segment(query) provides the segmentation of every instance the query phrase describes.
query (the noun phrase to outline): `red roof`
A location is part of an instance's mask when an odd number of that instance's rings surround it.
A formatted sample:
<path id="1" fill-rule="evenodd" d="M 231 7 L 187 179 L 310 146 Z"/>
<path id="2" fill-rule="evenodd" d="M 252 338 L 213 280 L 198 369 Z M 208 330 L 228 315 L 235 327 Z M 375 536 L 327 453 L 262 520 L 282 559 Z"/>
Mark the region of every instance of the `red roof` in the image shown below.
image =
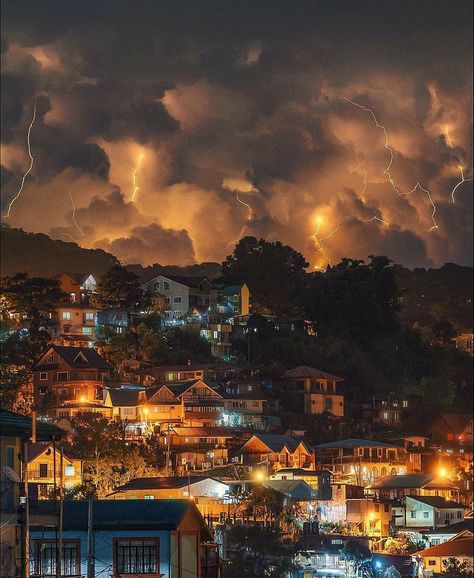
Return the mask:
<path id="1" fill-rule="evenodd" d="M 417 554 L 422 557 L 449 557 L 451 556 L 456 557 L 458 556 L 473 557 L 473 542 L 472 538 L 454 538 L 439 545 L 434 546 L 418 552 Z"/>

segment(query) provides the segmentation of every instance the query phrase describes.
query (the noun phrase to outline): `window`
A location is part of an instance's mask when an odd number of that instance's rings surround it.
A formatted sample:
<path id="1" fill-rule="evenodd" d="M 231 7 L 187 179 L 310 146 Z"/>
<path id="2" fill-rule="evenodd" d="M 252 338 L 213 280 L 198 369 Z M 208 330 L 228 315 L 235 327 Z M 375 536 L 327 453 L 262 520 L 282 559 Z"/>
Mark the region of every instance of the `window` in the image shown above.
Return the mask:
<path id="1" fill-rule="evenodd" d="M 164 289 L 165 290 L 169 290 L 169 282 L 164 281 L 163 285 Z"/>
<path id="2" fill-rule="evenodd" d="M 429 567 L 430 566 L 432 566 L 436 565 L 436 560 L 431 560 L 431 558 L 428 562 Z"/>
<path id="3" fill-rule="evenodd" d="M 416 518 L 416 511 L 411 511 L 411 518 L 414 519 Z"/>
<path id="4" fill-rule="evenodd" d="M 35 573 L 42 576 L 56 576 L 56 542 L 43 542 L 37 539 L 35 542 Z M 79 541 L 62 541 L 62 547 L 61 576 L 76 576 L 80 574 L 79 555 Z"/>
<path id="5" fill-rule="evenodd" d="M 119 539 L 115 541 L 114 564 L 115 573 L 120 574 L 157 574 L 159 570 L 158 562 L 159 558 L 158 551 L 159 547 L 159 543 L 158 539 L 141 540 L 133 540 Z"/>
<path id="6" fill-rule="evenodd" d="M 453 435 L 452 433 L 448 433 L 447 436 L 447 441 L 453 441 Z"/>
<path id="7" fill-rule="evenodd" d="M 74 465 L 70 464 L 67 464 L 65 468 L 65 476 L 69 477 L 73 477 L 75 474 L 75 469 Z"/>
<path id="8" fill-rule="evenodd" d="M 425 511 L 423 513 L 423 517 L 426 519 L 430 518 L 429 517 L 429 512 Z"/>
<path id="9" fill-rule="evenodd" d="M 54 355 L 49 355 L 47 358 L 46 362 L 49 364 L 55 363 L 54 362 Z"/>
<path id="10" fill-rule="evenodd" d="M 40 463 L 39 466 L 39 477 L 42 478 L 47 478 L 48 476 L 48 464 L 46 463 Z"/>
<path id="11" fill-rule="evenodd" d="M 333 405 L 333 401 L 332 398 L 325 398 L 325 410 L 332 410 Z"/>
<path id="12" fill-rule="evenodd" d="M 146 499 L 151 500 L 156 498 L 152 495 L 146 495 L 145 494 L 144 499 Z"/>
<path id="13" fill-rule="evenodd" d="M 180 303 L 182 302 L 182 298 L 181 296 L 177 296 L 173 298 L 173 303 Z"/>
<path id="14" fill-rule="evenodd" d="M 402 404 L 404 408 L 408 407 L 408 402 L 407 400 L 403 400 Z"/>
<path id="15" fill-rule="evenodd" d="M 82 334 L 86 334 L 89 335 L 93 333 L 93 329 L 92 327 L 84 326 L 82 328 Z"/>
<path id="16" fill-rule="evenodd" d="M 461 518 L 462 517 L 462 513 L 463 512 L 459 511 L 457 513 L 457 518 Z"/>
<path id="17" fill-rule="evenodd" d="M 40 375 L 40 380 L 47 380 L 48 378 L 48 373 L 46 372 L 41 372 Z"/>
<path id="18" fill-rule="evenodd" d="M 218 339 L 218 332 L 216 331 L 213 332 L 213 337 L 214 339 Z"/>
<path id="19" fill-rule="evenodd" d="M 57 375 L 57 381 L 67 381 L 68 379 L 68 372 L 58 372 Z"/>
<path id="20" fill-rule="evenodd" d="M 160 287 L 160 282 L 158 282 L 154 284 L 154 291 L 159 291 Z"/>
<path id="21" fill-rule="evenodd" d="M 94 319 L 94 313 L 92 312 L 86 312 L 85 315 L 85 320 L 88 321 L 93 321 Z"/>
<path id="22" fill-rule="evenodd" d="M 71 312 L 69 311 L 63 311 L 62 314 L 62 319 L 65 320 L 70 321 L 71 319 Z"/>

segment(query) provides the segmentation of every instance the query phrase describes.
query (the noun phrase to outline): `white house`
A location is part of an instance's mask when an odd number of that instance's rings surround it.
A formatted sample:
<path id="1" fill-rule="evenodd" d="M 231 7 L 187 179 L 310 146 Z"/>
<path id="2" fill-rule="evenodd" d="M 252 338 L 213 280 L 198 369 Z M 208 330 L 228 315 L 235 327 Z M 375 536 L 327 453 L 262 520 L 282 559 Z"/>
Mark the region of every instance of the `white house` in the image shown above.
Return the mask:
<path id="1" fill-rule="evenodd" d="M 189 287 L 183 283 L 177 281 L 159 274 L 141 285 L 141 288 L 146 291 L 151 295 L 156 297 L 161 296 L 165 301 L 165 312 L 169 315 L 175 317 L 180 317 L 186 315 L 189 310 Z"/>
<path id="2" fill-rule="evenodd" d="M 464 519 L 464 511 L 465 507 L 461 504 L 444 498 L 439 496 L 406 496 L 403 500 L 405 504 L 405 519 L 402 518 L 397 525 L 402 525 L 408 528 L 436 528 L 460 522 Z"/>

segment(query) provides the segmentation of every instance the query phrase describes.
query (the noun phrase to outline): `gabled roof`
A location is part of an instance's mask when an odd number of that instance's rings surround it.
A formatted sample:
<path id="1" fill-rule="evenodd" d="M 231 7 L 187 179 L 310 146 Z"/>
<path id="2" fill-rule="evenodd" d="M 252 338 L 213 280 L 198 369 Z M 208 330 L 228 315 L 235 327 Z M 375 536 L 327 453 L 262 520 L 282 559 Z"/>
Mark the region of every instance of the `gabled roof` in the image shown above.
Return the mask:
<path id="1" fill-rule="evenodd" d="M 429 474 L 408 474 L 406 475 L 392 475 L 381 477 L 375 482 L 367 486 L 367 489 L 399 489 L 422 488 L 429 487 L 429 488 L 452 489 L 459 489 L 456 485 L 448 480 L 438 479 L 434 476 Z"/>
<path id="2" fill-rule="evenodd" d="M 64 361 L 74 368 L 82 369 L 86 368 L 97 369 L 110 370 L 111 368 L 107 361 L 102 357 L 92 348 L 86 348 L 71 346 L 63 346 L 53 345 L 49 348 L 54 350 Z M 33 370 L 34 370 L 40 367 L 39 363 L 38 363 L 33 366 Z M 50 350 L 41 357 L 40 361 L 48 355 Z M 40 365 L 44 368 L 44 364 Z"/>
<path id="3" fill-rule="evenodd" d="M 30 416 L 24 416 L 4 409 L 0 409 L 0 434 L 4 436 L 19 437 L 25 439 L 30 438 L 32 433 L 32 420 Z M 37 439 L 42 440 L 46 440 L 59 439 L 65 436 L 66 432 L 52 424 L 37 421 L 36 428 Z"/>
<path id="4" fill-rule="evenodd" d="M 463 431 L 469 424 L 473 419 L 473 414 L 467 414 L 445 413 L 441 413 L 438 419 L 442 419 L 448 426 L 452 431 L 457 433 Z"/>
<path id="5" fill-rule="evenodd" d="M 156 279 L 160 277 L 165 279 L 170 280 L 185 286 L 192 288 L 199 286 L 204 280 L 208 281 L 212 287 L 214 287 L 212 283 L 206 276 L 190 277 L 181 276 L 158 274 L 148 279 L 141 284 L 143 285 L 147 284 Z"/>
<path id="6" fill-rule="evenodd" d="M 314 477 L 318 477 L 324 473 L 331 475 L 330 470 L 309 470 L 302 468 L 281 468 L 276 471 L 273 475 L 283 475 L 290 474 L 296 476 Z"/>
<path id="7" fill-rule="evenodd" d="M 316 378 L 323 379 L 327 379 L 335 381 L 344 381 L 344 378 L 339 377 L 323 371 L 304 365 L 295 368 L 291 370 L 285 371 L 285 376 L 293 379 Z"/>
<path id="8" fill-rule="evenodd" d="M 455 538 L 436 546 L 417 552 L 418 555 L 424 558 L 433 557 L 456 557 L 460 556 L 473 558 L 474 544 L 473 538 L 461 538 L 457 539 Z"/>
<path id="9" fill-rule="evenodd" d="M 253 439 L 257 439 L 262 443 L 270 450 L 275 453 L 279 453 L 286 447 L 289 452 L 293 453 L 301 442 L 308 451 L 309 449 L 303 441 L 304 440 L 298 440 L 288 436 L 276 434 L 255 434 L 240 448 L 239 452 L 243 450 L 247 444 L 249 444 Z"/>
<path id="10" fill-rule="evenodd" d="M 437 509 L 454 509 L 456 508 L 463 509 L 466 507 L 464 505 L 454 501 L 447 500 L 440 496 L 406 496 L 406 497 Z"/>
<path id="11" fill-rule="evenodd" d="M 187 476 L 177 476 L 175 477 L 155 477 L 137 478 L 118 488 L 113 493 L 129 490 L 141 490 L 164 489 L 178 489 L 206 480 L 212 480 L 222 484 L 229 485 L 224 482 L 215 479 L 208 476 L 193 476 L 188 478 Z"/>
<path id="12" fill-rule="evenodd" d="M 269 488 L 285 495 L 291 498 L 295 498 L 301 500 L 316 500 L 318 497 L 317 493 L 303 480 L 268 480 L 263 482 L 263 486 Z"/>
<path id="13" fill-rule="evenodd" d="M 189 500 L 120 500 L 120 502 L 104 499 L 106 500 L 94 500 L 92 504 L 92 525 L 94 529 L 122 530 L 176 530 L 179 526 L 188 512 L 193 511 L 200 522 L 202 531 L 209 535 L 206 525 L 195 504 Z M 81 530 L 86 532 L 88 525 L 88 500 L 69 500 L 63 502 L 63 531 Z M 42 514 L 57 509 L 57 505 L 53 502 L 39 500 L 34 506 L 34 513 Z"/>
<path id="14" fill-rule="evenodd" d="M 225 295 L 232 295 L 236 294 L 240 292 L 245 283 L 240 283 L 242 284 L 226 285 L 220 284 L 215 286 L 219 289 L 219 293 Z"/>
<path id="15" fill-rule="evenodd" d="M 108 389 L 107 392 L 110 397 L 111 403 L 113 407 L 133 407 L 139 404 L 141 390 L 137 389 Z"/>
<path id="16" fill-rule="evenodd" d="M 192 379 L 194 380 L 189 380 L 182 382 L 170 382 L 166 384 L 166 385 L 171 392 L 178 397 L 179 397 L 187 391 L 198 383 L 198 382 L 209 389 L 214 393 L 215 393 L 216 397 L 222 398 L 221 394 L 212 388 L 201 379 Z"/>
<path id="17" fill-rule="evenodd" d="M 319 449 L 356 448 L 362 447 L 375 448 L 397 448 L 398 446 L 389 443 L 372 440 L 353 438 L 349 439 L 339 440 L 318 445 L 316 448 Z"/>
<path id="18" fill-rule="evenodd" d="M 29 443 L 28 446 L 28 462 L 30 463 L 48 449 L 53 447 L 51 443 Z M 63 452 L 64 457 L 70 460 L 80 460 L 82 459 L 74 452 L 64 447 Z M 60 453 L 59 451 L 56 447 L 56 452 Z"/>
<path id="19" fill-rule="evenodd" d="M 161 403 L 165 401 L 172 401 L 175 403 L 179 403 L 179 401 L 173 392 L 169 388 L 166 384 L 158 384 L 160 385 L 151 386 L 145 390 L 146 398 L 147 402 L 157 402 Z M 170 397 L 168 399 L 164 398 L 158 398 L 154 399 L 157 394 L 164 389 L 168 392 Z"/>
<path id="20" fill-rule="evenodd" d="M 79 273 L 61 272 L 61 273 L 55 276 L 55 278 L 58 278 L 62 275 L 66 275 L 70 277 L 73 281 L 81 285 L 91 276 L 93 277 L 94 276 L 90 273 Z"/>

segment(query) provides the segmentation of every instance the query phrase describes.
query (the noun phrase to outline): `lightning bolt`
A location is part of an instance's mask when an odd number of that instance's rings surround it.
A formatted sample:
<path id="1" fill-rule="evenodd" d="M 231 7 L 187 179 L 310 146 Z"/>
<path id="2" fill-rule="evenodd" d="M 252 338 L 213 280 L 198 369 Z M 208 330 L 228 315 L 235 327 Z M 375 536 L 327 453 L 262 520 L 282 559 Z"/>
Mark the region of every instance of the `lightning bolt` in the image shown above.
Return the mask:
<path id="1" fill-rule="evenodd" d="M 372 116 L 374 123 L 377 128 L 381 129 L 384 135 L 384 146 L 389 152 L 389 161 L 386 167 L 383 171 L 386 175 L 391 186 L 398 196 L 408 196 L 419 190 L 423 191 L 426 195 L 432 207 L 432 212 L 431 217 L 433 225 L 429 230 L 431 231 L 439 228 L 435 219 L 437 208 L 432 198 L 431 194 L 427 189 L 423 188 L 418 181 L 412 190 L 405 193 L 399 190 L 396 184 L 396 182 L 391 173 L 391 168 L 394 161 L 394 150 L 390 145 L 387 131 L 385 127 L 379 123 L 377 118 L 372 110 L 346 97 L 341 98 L 351 104 L 370 114 Z"/>
<path id="2" fill-rule="evenodd" d="M 460 170 L 461 180 L 454 187 L 451 192 L 452 203 L 455 204 L 455 196 L 456 190 L 465 182 L 473 181 L 473 177 L 466 179 L 464 175 L 463 165 L 458 165 L 458 169 Z M 447 141 L 449 148 L 455 148 L 449 132 L 449 128 L 446 124 L 445 129 L 445 133 Z"/>
<path id="3" fill-rule="evenodd" d="M 251 206 L 247 203 L 241 199 L 240 199 L 238 191 L 236 191 L 236 200 L 247 208 L 247 216 L 246 221 L 249 222 L 253 217 L 253 210 Z M 247 223 L 244 223 L 240 232 L 236 240 L 229 242 L 229 245 L 233 245 L 237 243 L 242 237 L 247 227 Z"/>
<path id="4" fill-rule="evenodd" d="M 21 185 L 19 189 L 14 197 L 9 204 L 6 217 L 10 217 L 11 210 L 13 206 L 16 201 L 20 196 L 23 190 L 25 183 L 26 178 L 31 171 L 33 167 L 34 162 L 34 158 L 31 152 L 31 140 L 30 142 L 31 135 L 31 131 L 36 119 L 36 110 L 37 102 L 35 97 L 34 103 L 33 116 L 29 126 L 27 134 L 27 142 L 28 154 L 30 158 L 30 164 L 28 168 L 24 174 L 22 178 Z"/>
<path id="5" fill-rule="evenodd" d="M 139 189 L 139 187 L 137 184 L 137 173 L 140 169 L 143 159 L 143 153 L 142 153 L 139 158 L 136 166 L 132 173 L 132 176 L 133 188 L 131 201 L 134 202 L 135 200 L 136 195 Z"/>
<path id="6" fill-rule="evenodd" d="M 84 235 L 84 233 L 80 226 L 78 224 L 75 216 L 76 210 L 76 208 L 73 197 L 72 198 L 71 190 L 68 191 L 68 192 L 71 202 L 73 210 L 72 211 L 72 219 L 77 229 L 80 233 L 83 237 Z"/>
<path id="7" fill-rule="evenodd" d="M 319 236 L 320 231 L 322 222 L 322 220 L 319 216 L 317 219 L 317 227 L 315 233 L 312 234 L 311 237 L 315 242 L 318 247 L 318 252 L 321 252 L 328 265 L 332 264 L 331 260 L 327 254 L 325 246 L 323 242 L 324 241 L 332 237 L 338 230 L 340 226 L 340 219 L 335 227 L 328 236 L 322 237 Z M 322 266 L 314 265 L 314 269 L 324 272 L 326 271 Z"/>
<path id="8" fill-rule="evenodd" d="M 361 199 L 365 206 L 365 193 L 367 186 L 367 171 L 365 167 L 363 167 L 363 187 L 360 196 Z M 363 223 L 370 223 L 374 221 L 377 221 L 389 227 L 390 225 L 389 223 L 381 218 L 374 215 L 372 218 L 366 220 L 362 220 Z M 350 169 L 351 176 L 357 169 L 361 167 L 360 163 L 354 169 Z"/>

